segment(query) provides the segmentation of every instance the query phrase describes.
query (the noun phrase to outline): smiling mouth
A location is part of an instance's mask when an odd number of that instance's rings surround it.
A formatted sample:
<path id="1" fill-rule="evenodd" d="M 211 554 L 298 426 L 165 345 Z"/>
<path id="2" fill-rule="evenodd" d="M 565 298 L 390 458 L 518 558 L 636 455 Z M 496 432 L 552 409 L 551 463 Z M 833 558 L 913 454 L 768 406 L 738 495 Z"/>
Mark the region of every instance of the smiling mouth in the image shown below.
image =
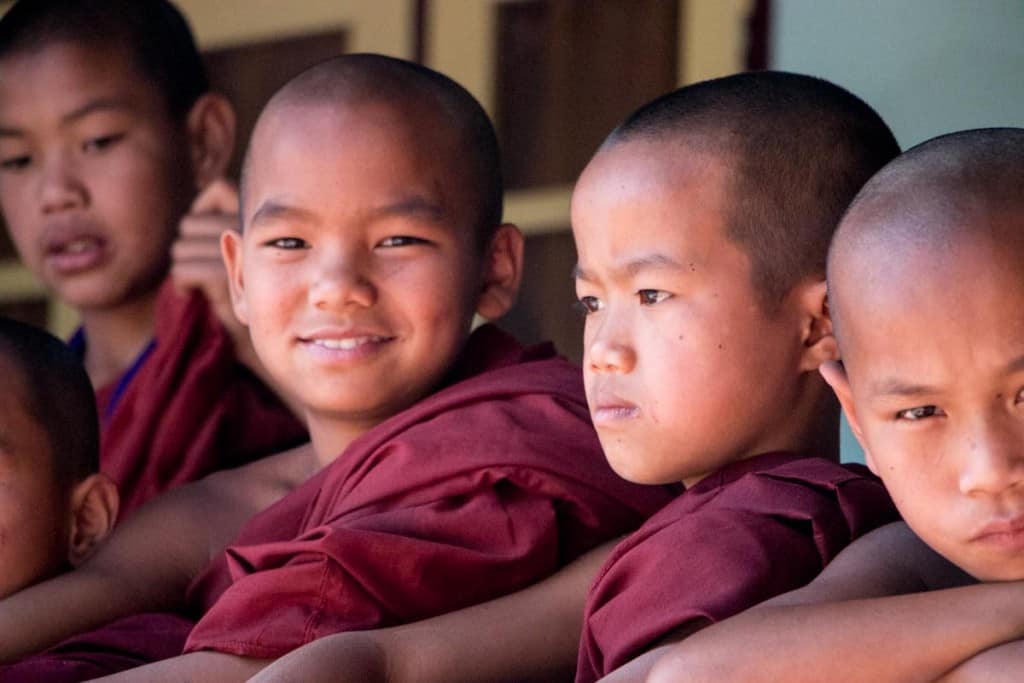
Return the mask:
<path id="1" fill-rule="evenodd" d="M 366 336 L 336 339 L 328 338 L 302 340 L 306 343 L 332 350 L 337 350 L 350 351 L 369 344 L 378 344 L 389 340 L 389 337 L 373 336 Z"/>

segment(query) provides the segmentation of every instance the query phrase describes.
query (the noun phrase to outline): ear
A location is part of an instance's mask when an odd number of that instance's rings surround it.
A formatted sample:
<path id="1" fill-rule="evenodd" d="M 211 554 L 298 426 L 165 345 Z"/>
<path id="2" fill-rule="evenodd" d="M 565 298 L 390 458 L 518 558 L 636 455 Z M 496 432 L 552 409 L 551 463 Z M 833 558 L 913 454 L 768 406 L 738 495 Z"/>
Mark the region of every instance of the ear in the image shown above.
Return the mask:
<path id="1" fill-rule="evenodd" d="M 116 485 L 105 475 L 97 473 L 89 477 L 75 486 L 71 494 L 70 527 L 68 546 L 68 558 L 71 565 L 76 567 L 83 563 L 109 534 L 113 528 L 119 512 L 119 496 Z"/>
<path id="2" fill-rule="evenodd" d="M 239 321 L 246 325 L 248 325 L 247 310 L 244 293 L 243 264 L 243 237 L 238 231 L 231 229 L 226 229 L 221 235 L 220 241 L 221 253 L 227 272 L 232 308 Z"/>
<path id="3" fill-rule="evenodd" d="M 193 176 L 197 190 L 202 190 L 211 182 L 225 174 L 234 148 L 236 121 L 234 109 L 226 98 L 216 93 L 205 93 L 193 104 L 187 116 L 186 124 L 190 150 Z"/>
<path id="4" fill-rule="evenodd" d="M 508 223 L 500 225 L 493 237 L 483 258 L 480 295 L 477 304 L 477 313 L 482 317 L 492 320 L 500 317 L 510 310 L 516 299 L 521 281 L 523 260 L 524 238 L 517 226 Z"/>
<path id="5" fill-rule="evenodd" d="M 822 363 L 839 359 L 838 350 L 832 327 L 832 323 L 828 308 L 826 282 L 822 280 L 815 280 L 798 285 L 795 293 L 801 317 L 801 336 L 803 347 L 800 365 L 800 371 L 811 372 L 817 370 Z"/>
<path id="6" fill-rule="evenodd" d="M 851 389 L 844 365 L 840 361 L 830 360 L 823 363 L 819 369 L 822 376 L 832 389 L 837 397 L 852 431 L 865 454 L 865 462 L 872 471 L 878 474 L 861 428 L 852 396 Z"/>

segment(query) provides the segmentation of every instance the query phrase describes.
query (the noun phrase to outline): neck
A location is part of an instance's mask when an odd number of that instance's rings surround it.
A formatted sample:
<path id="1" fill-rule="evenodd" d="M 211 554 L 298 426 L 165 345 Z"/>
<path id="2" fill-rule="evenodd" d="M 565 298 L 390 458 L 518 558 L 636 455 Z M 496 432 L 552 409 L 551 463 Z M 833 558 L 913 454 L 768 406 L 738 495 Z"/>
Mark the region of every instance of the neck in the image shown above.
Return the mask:
<path id="1" fill-rule="evenodd" d="M 379 423 L 379 419 L 368 419 L 364 420 L 354 419 L 339 420 L 335 417 L 326 417 L 313 414 L 307 411 L 307 423 L 311 439 L 320 468 L 326 467 L 339 457 L 353 441 Z"/>
<path id="2" fill-rule="evenodd" d="M 839 404 L 834 394 L 816 372 L 808 374 L 800 399 L 794 407 L 795 424 L 802 426 L 790 436 L 791 446 L 786 449 L 799 453 L 825 458 L 839 462 Z"/>
<path id="3" fill-rule="evenodd" d="M 101 388 L 114 381 L 129 368 L 153 337 L 155 329 L 155 319 L 156 291 L 113 308 L 86 310 L 81 311 L 81 319 L 87 342 L 84 364 L 94 387 Z"/>

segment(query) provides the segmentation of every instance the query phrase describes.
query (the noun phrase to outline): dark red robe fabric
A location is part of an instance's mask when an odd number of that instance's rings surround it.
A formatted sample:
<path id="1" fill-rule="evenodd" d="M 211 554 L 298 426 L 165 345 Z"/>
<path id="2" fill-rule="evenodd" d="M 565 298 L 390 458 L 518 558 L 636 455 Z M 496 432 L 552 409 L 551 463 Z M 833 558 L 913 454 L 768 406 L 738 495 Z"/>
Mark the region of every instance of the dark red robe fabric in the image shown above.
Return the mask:
<path id="1" fill-rule="evenodd" d="M 643 527 L 619 544 L 605 563 L 587 597 L 576 683 L 591 683 L 633 659 L 682 627 L 719 621 L 774 596 L 809 583 L 851 540 L 899 517 L 882 484 L 860 465 L 841 465 L 822 459 L 774 452 L 729 465 L 696 484 L 647 521 Z"/>
<path id="2" fill-rule="evenodd" d="M 186 296 L 178 295 L 169 280 L 161 289 L 157 304 L 155 346 L 124 388 L 112 413 L 104 420 L 101 438 L 101 470 L 113 478 L 120 488 L 122 518 L 150 498 L 166 489 L 198 479 L 217 470 L 238 466 L 260 457 L 284 450 L 308 439 L 304 429 L 283 404 L 247 369 L 236 360 L 232 340 L 198 291 Z M 96 392 L 101 412 L 111 397 L 109 387 Z"/>
<path id="3" fill-rule="evenodd" d="M 122 619 L 95 631 L 72 638 L 46 652 L 14 664 L 0 667 L 0 683 L 75 683 L 107 675 L 178 655 L 193 624 L 190 620 L 172 614 L 143 614 Z"/>
<path id="4" fill-rule="evenodd" d="M 206 649 L 259 658 L 274 658 L 326 634 L 413 621 L 496 597 L 535 582 L 591 547 L 631 530 L 670 499 L 673 493 L 665 487 L 639 487 L 619 479 L 606 464 L 588 416 L 579 368 L 555 356 L 551 346 L 523 350 L 508 336 L 487 325 L 470 339 L 457 381 L 367 432 L 310 481 L 252 520 L 226 554 L 193 587 L 192 598 L 205 614 L 189 637 L 186 652 Z"/>

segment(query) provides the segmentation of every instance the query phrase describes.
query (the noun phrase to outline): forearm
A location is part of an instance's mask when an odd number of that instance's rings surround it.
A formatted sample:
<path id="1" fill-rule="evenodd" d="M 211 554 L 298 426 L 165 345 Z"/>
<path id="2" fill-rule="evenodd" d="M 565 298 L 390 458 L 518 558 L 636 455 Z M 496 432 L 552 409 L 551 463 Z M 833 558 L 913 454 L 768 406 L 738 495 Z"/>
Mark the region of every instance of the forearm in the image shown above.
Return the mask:
<path id="1" fill-rule="evenodd" d="M 416 623 L 386 629 L 341 633 L 314 641 L 281 658 L 252 681 L 263 683 L 275 681 L 389 683 L 425 681 L 456 680 L 467 683 L 507 680 L 525 681 L 571 680 L 576 661 L 581 620 L 587 588 L 614 544 L 610 543 L 593 550 L 548 579 L 513 594 L 495 600 Z"/>
<path id="2" fill-rule="evenodd" d="M 841 679 L 848 682 L 933 681 L 971 656 L 1024 634 L 1024 584 L 987 584 L 910 595 L 812 605 L 757 607 L 698 633 L 674 647 L 656 665 L 648 679 L 651 683 L 703 681 L 785 681 L 794 683 Z"/>
<path id="3" fill-rule="evenodd" d="M 96 680 L 106 683 L 180 683 L 185 680 L 194 683 L 240 683 L 259 671 L 269 663 L 267 660 L 251 659 L 215 652 L 197 652 L 136 668 Z"/>
<path id="4" fill-rule="evenodd" d="M 938 679 L 937 683 L 1017 683 L 1020 679 L 1020 672 L 1024 670 L 1024 640 L 1015 640 L 984 651 L 959 665 L 946 675 Z"/>

